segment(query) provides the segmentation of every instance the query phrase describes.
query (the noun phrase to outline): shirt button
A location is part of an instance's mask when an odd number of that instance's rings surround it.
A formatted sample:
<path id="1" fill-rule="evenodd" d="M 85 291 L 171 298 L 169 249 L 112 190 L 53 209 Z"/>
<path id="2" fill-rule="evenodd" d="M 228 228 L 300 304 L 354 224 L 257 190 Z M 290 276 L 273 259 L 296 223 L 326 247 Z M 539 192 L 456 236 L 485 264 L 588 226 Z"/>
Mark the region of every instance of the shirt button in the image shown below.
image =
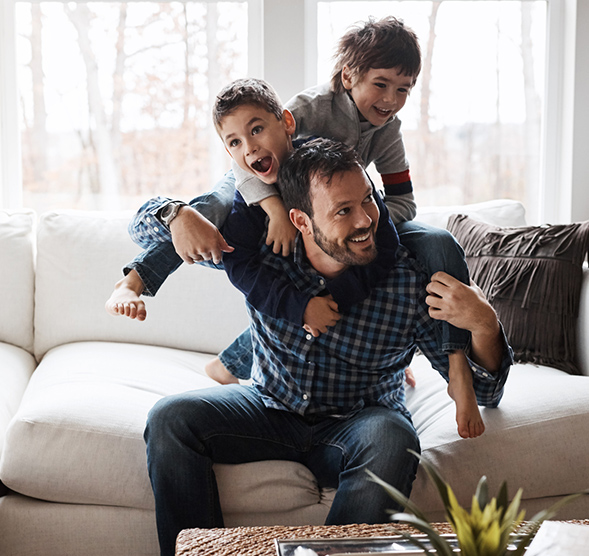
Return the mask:
<path id="1" fill-rule="evenodd" d="M 307 340 L 311 340 L 313 338 L 312 334 L 307 334 L 306 337 Z"/>
<path id="2" fill-rule="evenodd" d="M 309 397 L 307 394 L 303 394 L 303 396 L 302 396 L 304 400 L 308 400 L 308 396 Z"/>
<path id="3" fill-rule="evenodd" d="M 151 217 L 147 217 L 146 220 L 149 224 L 151 221 Z"/>
<path id="4" fill-rule="evenodd" d="M 157 232 L 159 232 L 159 228 L 158 227 L 154 227 L 154 231 Z"/>
<path id="5" fill-rule="evenodd" d="M 320 279 L 319 280 L 319 284 L 322 286 L 326 285 L 325 284 L 325 280 L 322 278 Z"/>

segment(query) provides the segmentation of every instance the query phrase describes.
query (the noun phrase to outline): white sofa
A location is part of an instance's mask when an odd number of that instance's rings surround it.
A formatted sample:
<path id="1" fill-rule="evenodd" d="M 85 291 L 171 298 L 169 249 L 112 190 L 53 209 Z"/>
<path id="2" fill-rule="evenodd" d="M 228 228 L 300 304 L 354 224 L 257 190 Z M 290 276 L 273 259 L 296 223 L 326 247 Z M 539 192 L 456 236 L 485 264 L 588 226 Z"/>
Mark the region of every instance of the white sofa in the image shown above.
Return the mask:
<path id="1" fill-rule="evenodd" d="M 247 324 L 242 298 L 220 271 L 186 265 L 170 278 L 156 298 L 147 300 L 149 318 L 143 323 L 107 316 L 103 306 L 124 265 L 139 251 L 125 232 L 131 213 L 104 214 L 61 211 L 44 214 L 37 225 L 34 212 L 0 212 L 0 283 L 2 299 L 0 314 L 0 479 L 5 486 L 0 501 L 0 553 L 4 556 L 98 555 L 125 556 L 158 554 L 153 500 L 146 468 L 143 432 L 147 412 L 161 396 L 212 385 L 202 367 L 217 352 L 227 345 Z M 487 430 L 481 438 L 464 441 L 457 436 L 453 405 L 440 378 L 419 355 L 413 362 L 418 384 L 407 396 L 425 456 L 438 465 L 464 503 L 468 503 L 480 476 L 486 474 L 493 490 L 506 478 L 512 492 L 523 487 L 523 504 L 531 514 L 561 496 L 589 487 L 589 377 L 569 375 L 552 368 L 521 365 L 513 367 L 500 408 L 482 411 Z M 287 461 L 216 467 L 226 525 L 322 524 L 334 492 L 320 490 L 308 469 Z M 499 225 L 524 225 L 524 207 L 513 201 L 495 201 L 478 205 L 421 211 L 418 218 L 444 227 L 449 214 L 460 211 Z M 435 519 L 444 519 L 437 495 L 420 470 L 411 497 Z M 584 372 L 589 375 L 589 271 L 585 271 L 579 330 Z M 589 500 L 583 498 L 562 512 L 562 518 L 589 518 Z"/>

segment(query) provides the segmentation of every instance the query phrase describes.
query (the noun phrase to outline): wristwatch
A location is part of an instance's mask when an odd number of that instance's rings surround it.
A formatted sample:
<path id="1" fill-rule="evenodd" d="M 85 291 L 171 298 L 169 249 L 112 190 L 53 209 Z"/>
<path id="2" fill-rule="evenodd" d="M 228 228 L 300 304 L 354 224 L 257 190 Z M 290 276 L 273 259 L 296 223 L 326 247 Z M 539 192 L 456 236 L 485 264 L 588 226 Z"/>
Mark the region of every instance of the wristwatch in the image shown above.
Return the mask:
<path id="1" fill-rule="evenodd" d="M 179 211 L 183 206 L 187 206 L 187 204 L 181 201 L 171 201 L 164 206 L 160 211 L 159 216 L 160 220 L 168 229 L 173 219 L 177 216 Z"/>

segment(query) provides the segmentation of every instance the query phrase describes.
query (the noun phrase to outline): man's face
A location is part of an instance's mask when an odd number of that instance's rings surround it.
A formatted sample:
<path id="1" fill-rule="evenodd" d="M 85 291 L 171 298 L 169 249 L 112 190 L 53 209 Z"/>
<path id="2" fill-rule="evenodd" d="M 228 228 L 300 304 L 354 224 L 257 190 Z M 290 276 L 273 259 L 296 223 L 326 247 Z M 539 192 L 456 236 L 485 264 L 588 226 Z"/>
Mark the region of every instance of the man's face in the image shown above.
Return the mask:
<path id="1" fill-rule="evenodd" d="M 329 184 L 322 183 L 321 178 L 315 177 L 311 180 L 311 196 L 314 215 L 311 219 L 313 240 L 320 249 L 343 268 L 352 265 L 364 265 L 373 261 L 377 254 L 375 235 L 379 217 L 379 209 L 374 200 L 372 187 L 364 172 L 359 170 L 336 174 L 332 178 Z"/>
<path id="2" fill-rule="evenodd" d="M 369 69 L 366 74 L 358 78 L 345 66 L 342 72 L 342 82 L 344 86 L 350 93 L 358 109 L 364 118 L 375 126 L 383 125 L 402 109 L 413 85 L 413 78 L 401 72 L 397 68 L 379 69 Z"/>
<path id="3" fill-rule="evenodd" d="M 292 143 L 291 136 L 294 132 L 296 125 L 290 112 L 284 111 L 282 120 L 278 120 L 275 115 L 256 105 L 244 105 L 237 108 L 224 118 L 220 126 L 220 135 L 227 150 L 230 155 L 242 169 L 255 175 L 265 183 L 272 184 L 276 182 L 280 164 L 292 149 Z"/>

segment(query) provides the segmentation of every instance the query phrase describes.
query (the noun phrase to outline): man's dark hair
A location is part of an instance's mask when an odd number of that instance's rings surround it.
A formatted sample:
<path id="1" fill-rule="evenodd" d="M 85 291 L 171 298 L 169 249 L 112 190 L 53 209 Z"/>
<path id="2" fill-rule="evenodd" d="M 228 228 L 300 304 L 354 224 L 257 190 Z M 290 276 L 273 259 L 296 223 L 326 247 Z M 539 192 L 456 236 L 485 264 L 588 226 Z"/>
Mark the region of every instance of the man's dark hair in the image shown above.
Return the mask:
<path id="1" fill-rule="evenodd" d="M 321 138 L 312 140 L 293 150 L 280 166 L 277 183 L 281 195 L 286 209 L 299 209 L 313 218 L 312 200 L 310 190 L 312 181 L 315 177 L 328 185 L 335 173 L 351 171 L 363 171 L 363 166 L 354 149 L 342 143 L 328 139 Z"/>
<path id="2" fill-rule="evenodd" d="M 266 82 L 260 79 L 250 78 L 245 78 L 234 81 L 221 90 L 217 96 L 213 108 L 213 122 L 219 134 L 223 119 L 231 113 L 237 108 L 244 105 L 252 105 L 257 106 L 276 116 L 277 120 L 281 120 L 283 116 L 283 106 L 275 90 Z"/>
<path id="3" fill-rule="evenodd" d="M 414 85 L 421 70 L 421 52 L 417 35 L 400 20 L 392 16 L 377 20 L 371 18 L 350 28 L 341 38 L 334 56 L 335 62 L 331 80 L 331 88 L 333 92 L 338 93 L 344 92 L 341 76 L 343 66 L 348 66 L 355 80 L 362 78 L 370 69 L 382 69 L 399 68 L 401 72 L 413 78 L 412 85 Z"/>

